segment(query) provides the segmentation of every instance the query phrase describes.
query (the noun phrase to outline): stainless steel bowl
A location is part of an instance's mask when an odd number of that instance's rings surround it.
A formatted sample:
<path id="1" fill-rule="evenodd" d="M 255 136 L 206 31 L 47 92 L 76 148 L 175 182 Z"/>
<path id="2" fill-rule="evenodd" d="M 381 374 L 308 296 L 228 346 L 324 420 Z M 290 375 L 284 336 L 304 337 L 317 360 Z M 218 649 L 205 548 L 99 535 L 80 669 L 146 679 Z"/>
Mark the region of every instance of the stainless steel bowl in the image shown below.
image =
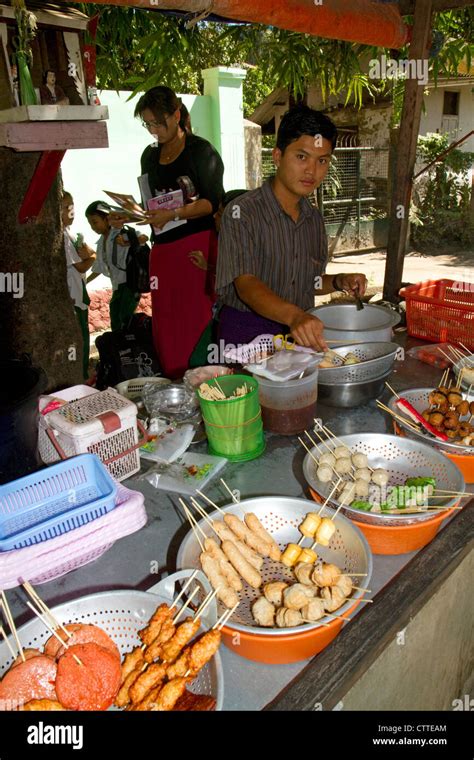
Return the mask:
<path id="1" fill-rule="evenodd" d="M 383 392 L 385 380 L 391 375 L 392 371 L 391 369 L 379 377 L 368 381 L 336 383 L 327 384 L 318 382 L 318 399 L 325 404 L 329 406 L 345 408 L 350 408 L 362 405 L 379 396 Z"/>
<path id="2" fill-rule="evenodd" d="M 402 320 L 398 313 L 381 306 L 370 304 L 365 305 L 360 312 L 355 304 L 339 304 L 335 303 L 321 306 L 309 311 L 325 324 L 324 336 L 327 341 L 336 340 L 364 342 L 371 342 L 390 341 L 392 337 L 392 329 Z"/>
<path id="3" fill-rule="evenodd" d="M 452 455 L 472 456 L 474 462 L 474 446 L 470 446 L 459 443 L 449 442 L 445 442 L 435 438 L 428 432 L 424 431 L 419 433 L 415 431 L 408 425 L 403 424 L 400 420 L 395 420 L 403 429 L 406 437 L 416 441 L 421 441 L 429 446 Z M 420 414 L 429 406 L 429 395 L 433 390 L 432 386 L 431 388 L 415 388 L 399 392 L 399 397 L 404 399 L 410 403 Z M 405 416 L 403 412 L 396 404 L 397 399 L 393 396 L 389 401 L 388 406 L 401 417 Z M 474 393 L 464 394 L 464 397 L 470 402 L 474 401 Z M 471 417 L 468 413 L 462 420 L 467 420 Z"/>
<path id="4" fill-rule="evenodd" d="M 465 492 L 465 482 L 461 472 L 455 464 L 441 453 L 424 443 L 393 435 L 368 433 L 339 436 L 335 445 L 346 445 L 353 453 L 358 452 L 366 454 L 371 468 L 385 468 L 389 473 L 389 486 L 402 485 L 408 477 L 435 477 L 438 488 L 456 492 Z M 343 512 L 360 522 L 384 526 L 407 525 L 430 519 L 439 513 L 438 509 L 404 516 L 401 509 L 399 515 L 367 512 L 346 506 L 341 508 Z M 333 487 L 330 483 L 323 483 L 316 476 L 316 463 L 308 453 L 303 461 L 303 470 L 306 481 L 324 500 L 328 497 Z M 456 498 L 435 499 L 432 504 L 448 509 L 458 503 Z M 330 503 L 339 507 L 338 498 L 331 498 Z M 320 453 L 313 447 L 312 453 L 317 459 Z M 333 444 L 328 440 L 327 444 L 332 450 Z M 322 450 L 328 450 L 322 445 Z"/>
<path id="5" fill-rule="evenodd" d="M 397 353 L 401 350 L 397 343 L 389 342 L 364 343 L 350 344 L 346 346 L 339 346 L 334 349 L 338 356 L 343 358 L 352 352 L 360 362 L 356 364 L 344 365 L 341 360 L 340 364 L 332 368 L 325 368 L 319 367 L 319 382 L 325 384 L 357 382 L 378 378 L 383 374 L 392 370 Z"/>

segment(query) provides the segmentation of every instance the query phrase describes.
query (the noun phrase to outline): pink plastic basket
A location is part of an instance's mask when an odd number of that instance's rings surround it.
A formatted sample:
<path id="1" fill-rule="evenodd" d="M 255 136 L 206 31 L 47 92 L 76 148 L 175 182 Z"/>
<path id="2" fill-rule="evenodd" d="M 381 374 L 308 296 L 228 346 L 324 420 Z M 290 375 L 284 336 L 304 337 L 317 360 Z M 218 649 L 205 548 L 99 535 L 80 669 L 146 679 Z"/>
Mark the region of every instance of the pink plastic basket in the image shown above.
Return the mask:
<path id="1" fill-rule="evenodd" d="M 110 548 L 116 540 L 139 530 L 146 524 L 147 518 L 142 494 L 119 485 L 116 498 L 117 506 L 109 513 L 85 525 L 70 532 L 36 545 L 17 550 L 0 553 L 0 588 L 6 589 L 18 586 L 22 580 L 28 580 L 35 584 L 45 583 L 68 573 L 98 558 Z"/>

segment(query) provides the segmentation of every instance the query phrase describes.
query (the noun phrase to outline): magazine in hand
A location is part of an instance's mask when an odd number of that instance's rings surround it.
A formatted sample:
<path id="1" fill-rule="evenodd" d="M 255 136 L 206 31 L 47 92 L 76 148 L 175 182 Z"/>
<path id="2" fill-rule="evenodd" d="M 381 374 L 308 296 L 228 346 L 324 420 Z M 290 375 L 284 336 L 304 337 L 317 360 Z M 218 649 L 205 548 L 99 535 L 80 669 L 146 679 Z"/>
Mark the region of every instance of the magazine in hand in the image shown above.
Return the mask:
<path id="1" fill-rule="evenodd" d="M 152 198 L 147 201 L 148 210 L 151 211 L 159 209 L 173 210 L 182 207 L 184 204 L 183 194 L 182 190 L 177 190 L 166 193 L 162 193 Z M 168 222 L 161 228 L 153 227 L 154 233 L 159 235 L 185 223 L 187 220 L 181 219 L 176 221 L 173 220 Z"/>
<path id="2" fill-rule="evenodd" d="M 107 195 L 119 205 L 120 209 L 124 211 L 129 217 L 130 221 L 143 221 L 146 219 L 145 214 L 145 210 L 138 204 L 137 204 L 132 195 L 116 193 L 103 190 Z"/>

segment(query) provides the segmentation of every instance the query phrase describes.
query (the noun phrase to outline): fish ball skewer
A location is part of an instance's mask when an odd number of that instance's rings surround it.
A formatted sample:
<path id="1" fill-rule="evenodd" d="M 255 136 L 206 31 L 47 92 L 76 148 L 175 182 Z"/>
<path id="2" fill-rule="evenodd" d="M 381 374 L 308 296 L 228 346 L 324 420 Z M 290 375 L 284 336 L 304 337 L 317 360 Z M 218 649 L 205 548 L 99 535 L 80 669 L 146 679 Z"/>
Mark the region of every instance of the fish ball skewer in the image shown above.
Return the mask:
<path id="1" fill-rule="evenodd" d="M 340 475 L 347 474 L 351 473 L 352 469 L 352 465 L 351 461 L 349 457 L 338 458 L 334 467 L 335 472 Z"/>
<path id="2" fill-rule="evenodd" d="M 351 459 L 351 453 L 348 447 L 344 446 L 337 446 L 333 451 L 333 453 L 336 459 L 347 458 Z"/>
<path id="3" fill-rule="evenodd" d="M 251 608 L 253 617 L 259 626 L 266 627 L 274 627 L 275 621 L 275 607 L 264 595 L 253 602 Z"/>
<path id="4" fill-rule="evenodd" d="M 266 598 L 271 604 L 281 607 L 283 603 L 283 592 L 289 585 L 288 583 L 279 581 L 275 581 L 267 583 L 263 586 L 263 592 Z M 308 567 L 307 565 L 304 566 Z"/>
<path id="5" fill-rule="evenodd" d="M 322 482 L 328 482 L 332 480 L 333 474 L 332 468 L 325 464 L 318 467 L 316 473 L 316 477 Z M 337 461 L 336 464 L 337 467 Z"/>
<path id="6" fill-rule="evenodd" d="M 303 618 L 300 611 L 287 608 L 283 607 L 277 610 L 275 621 L 277 626 L 281 628 L 288 627 L 294 627 L 303 624 Z"/>
<path id="7" fill-rule="evenodd" d="M 372 482 L 379 486 L 383 486 L 387 485 L 389 478 L 389 474 L 386 469 L 379 468 L 374 470 L 372 474 Z"/>
<path id="8" fill-rule="evenodd" d="M 356 480 L 361 479 L 370 482 L 372 477 L 370 470 L 367 468 L 360 468 L 355 470 L 354 477 Z"/>
<path id="9" fill-rule="evenodd" d="M 366 455 L 358 452 L 352 455 L 352 463 L 356 469 L 364 469 L 368 467 L 368 459 Z"/>
<path id="10" fill-rule="evenodd" d="M 329 467 L 333 468 L 336 462 L 336 458 L 331 452 L 327 451 L 328 452 L 325 452 L 320 456 L 318 461 L 320 466 L 326 463 Z"/>

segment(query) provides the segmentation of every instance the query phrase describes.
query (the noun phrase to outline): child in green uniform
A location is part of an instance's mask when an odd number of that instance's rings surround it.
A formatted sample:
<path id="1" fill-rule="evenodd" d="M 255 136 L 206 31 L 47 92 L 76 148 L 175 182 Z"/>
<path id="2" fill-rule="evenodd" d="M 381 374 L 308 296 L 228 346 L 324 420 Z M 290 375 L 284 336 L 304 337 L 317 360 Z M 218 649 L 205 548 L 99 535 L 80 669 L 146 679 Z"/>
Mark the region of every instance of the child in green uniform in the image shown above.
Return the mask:
<path id="1" fill-rule="evenodd" d="M 140 298 L 139 294 L 132 291 L 126 283 L 126 261 L 128 250 L 128 244 L 120 230 L 111 226 L 108 218 L 111 210 L 107 203 L 100 201 L 95 201 L 86 208 L 86 216 L 93 231 L 100 235 L 96 250 L 97 255 L 95 263 L 92 269 L 93 274 L 88 278 L 88 283 L 101 273 L 111 279 L 113 293 L 109 306 L 111 326 L 112 331 L 121 329 L 126 326 L 135 310 Z"/>

